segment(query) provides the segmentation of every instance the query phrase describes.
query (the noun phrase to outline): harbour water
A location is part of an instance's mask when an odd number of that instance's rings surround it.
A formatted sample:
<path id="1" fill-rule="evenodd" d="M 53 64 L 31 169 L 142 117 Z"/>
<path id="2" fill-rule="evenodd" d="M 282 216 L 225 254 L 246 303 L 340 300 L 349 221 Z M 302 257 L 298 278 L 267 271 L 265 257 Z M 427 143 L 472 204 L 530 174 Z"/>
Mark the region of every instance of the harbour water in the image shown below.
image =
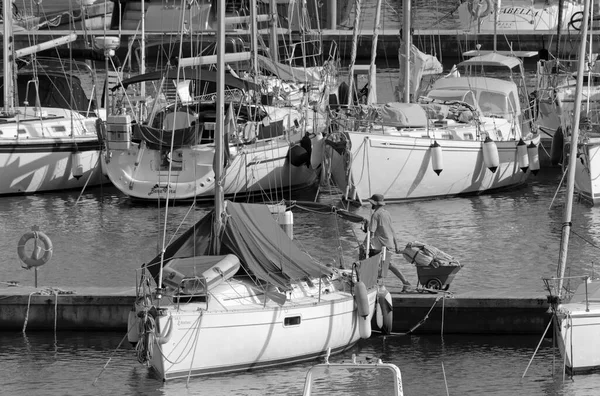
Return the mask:
<path id="1" fill-rule="evenodd" d="M 0 290 L 9 288 L 8 283 L 34 285 L 35 272 L 22 268 L 16 252 L 18 239 L 35 224 L 51 238 L 55 249 L 52 260 L 37 272 L 38 288 L 57 288 L 68 291 L 81 286 L 135 286 L 137 269 L 156 255 L 163 244 L 163 228 L 167 230 L 167 240 L 201 217 L 208 208 L 170 207 L 167 211 L 154 205 L 134 205 L 107 182 L 105 186 L 79 191 L 0 198 Z M 416 240 L 431 244 L 456 257 L 464 265 L 449 289 L 457 293 L 475 290 L 535 291 L 544 296 L 542 277 L 552 277 L 556 271 L 561 231 L 564 187 L 560 168 L 543 169 L 522 188 L 486 195 L 389 205 L 397 235 L 402 243 Z M 109 332 L 67 332 L 60 329 L 55 332 L 0 332 L 0 395 L 300 395 L 309 363 L 278 367 L 273 369 L 162 383 L 149 368 L 138 363 L 134 351 L 124 338 L 125 334 Z M 349 359 L 352 354 L 376 357 L 398 365 L 402 371 L 406 395 L 479 395 L 596 395 L 600 386 L 600 373 L 563 378 L 558 367 L 553 375 L 553 363 L 559 366 L 560 358 L 549 337 L 544 340 L 525 377 L 521 378 L 542 336 L 482 336 L 441 334 L 437 336 L 402 336 L 361 340 L 356 347 L 332 360 Z M 335 253 L 342 252 L 344 264 L 349 265 L 356 256 L 358 243 L 364 236 L 358 226 L 338 218 L 296 210 L 294 235 L 311 254 L 334 264 L 340 263 Z M 600 242 L 600 208 L 576 201 L 573 210 L 573 230 L 569 251 L 570 274 L 575 275 L 593 272 Z M 395 261 L 412 282 L 416 284 L 416 270 L 398 256 Z M 318 198 L 325 203 L 332 199 L 327 188 L 322 188 Z M 369 207 L 352 208 L 355 213 L 369 217 Z M 299 200 L 313 200 L 313 191 L 294 197 Z M 383 101 L 392 99 L 391 91 L 379 90 Z M 396 83 L 394 77 L 382 74 L 380 80 Z M 351 394 L 381 394 L 376 389 L 368 393 L 360 391 Z M 397 282 L 393 276 L 387 281 Z"/>
<path id="2" fill-rule="evenodd" d="M 543 169 L 522 188 L 488 195 L 388 205 L 401 243 L 417 240 L 431 244 L 453 255 L 465 265 L 453 282 L 449 290 L 458 293 L 473 290 L 535 291 L 545 295 L 541 278 L 554 276 L 558 259 L 564 187 L 559 187 L 563 175 L 559 168 Z M 50 262 L 38 270 L 38 289 L 50 287 L 71 290 L 81 286 L 134 286 L 136 269 L 155 255 L 162 241 L 164 208 L 133 204 L 107 184 L 84 192 L 77 191 L 0 199 L 0 282 L 15 281 L 22 285 L 33 285 L 34 273 L 21 268 L 16 249 L 18 238 L 33 225 L 38 225 L 54 242 L 54 254 Z M 305 374 L 310 365 L 302 364 L 240 374 L 225 375 L 164 384 L 147 368 L 137 362 L 134 351 L 119 333 L 64 332 L 58 329 L 54 332 L 0 333 L 0 394 L 15 395 L 66 394 L 71 395 L 136 394 L 153 395 L 232 395 L 301 394 Z M 374 337 L 360 342 L 354 349 L 333 359 L 350 358 L 352 353 L 377 357 L 401 367 L 407 395 L 445 395 L 444 371 L 450 394 L 591 395 L 600 384 L 600 374 L 577 376 L 563 382 L 560 371 L 552 378 L 553 352 L 551 337 L 543 342 L 525 378 L 521 378 L 541 336 L 469 336 L 448 334 L 443 336 Z M 312 255 L 337 263 L 333 251 L 343 251 L 346 265 L 355 257 L 357 244 L 364 236 L 357 225 L 338 218 L 296 210 L 294 235 Z M 568 259 L 573 275 L 593 271 L 600 237 L 600 208 L 576 201 L 573 212 L 573 230 Z M 184 227 L 199 218 L 208 208 L 169 207 L 168 235 L 172 235 L 185 215 Z M 416 270 L 408 263 L 397 256 L 396 261 L 411 281 L 416 282 Z M 326 188 L 321 188 L 318 200 L 325 202 L 332 199 Z M 369 216 L 369 207 L 351 209 L 357 214 Z M 309 200 L 315 190 L 293 197 L 301 200 Z"/>

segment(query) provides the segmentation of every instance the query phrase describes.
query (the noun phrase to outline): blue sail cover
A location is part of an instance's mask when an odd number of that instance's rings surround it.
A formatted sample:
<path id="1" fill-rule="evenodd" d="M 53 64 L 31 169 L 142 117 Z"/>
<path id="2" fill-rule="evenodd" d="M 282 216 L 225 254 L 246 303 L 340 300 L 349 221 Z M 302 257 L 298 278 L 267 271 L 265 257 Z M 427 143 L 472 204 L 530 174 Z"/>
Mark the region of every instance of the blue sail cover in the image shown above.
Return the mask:
<path id="1" fill-rule="evenodd" d="M 248 273 L 258 279 L 285 289 L 289 287 L 290 281 L 316 277 L 332 274 L 332 270 L 328 267 L 314 261 L 293 242 L 274 219 L 267 206 L 262 204 L 235 203 L 227 200 L 226 205 L 223 234 L 221 236 L 221 250 L 219 254 L 234 254 L 239 258 L 242 266 Z M 174 258 L 183 258 L 210 254 L 212 225 L 215 212 L 212 210 L 166 248 L 164 256 L 165 263 Z M 155 280 L 158 281 L 160 254 L 146 265 Z"/>

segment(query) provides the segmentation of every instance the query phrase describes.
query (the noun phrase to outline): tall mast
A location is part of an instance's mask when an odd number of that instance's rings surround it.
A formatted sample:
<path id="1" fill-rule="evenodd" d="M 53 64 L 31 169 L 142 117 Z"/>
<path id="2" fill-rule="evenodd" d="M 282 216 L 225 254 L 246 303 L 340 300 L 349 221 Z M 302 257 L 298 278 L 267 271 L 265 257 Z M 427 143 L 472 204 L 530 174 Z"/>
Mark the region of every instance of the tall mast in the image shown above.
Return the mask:
<path id="1" fill-rule="evenodd" d="M 353 27 L 352 46 L 351 51 L 351 55 L 349 67 L 349 88 L 347 100 L 347 104 L 351 105 L 353 100 L 354 82 L 354 68 L 357 54 L 357 50 L 359 23 L 361 8 L 361 0 L 355 0 L 355 17 Z"/>
<path id="2" fill-rule="evenodd" d="M 3 111 L 4 115 L 12 115 L 14 107 L 13 68 L 13 31 L 12 8 L 13 10 L 12 0 L 3 0 L 3 55 L 4 77 L 4 83 L 3 94 L 4 104 Z"/>
<path id="3" fill-rule="evenodd" d="M 224 82 L 225 76 L 225 66 L 224 62 L 225 48 L 225 1 L 217 1 L 217 29 L 216 33 L 217 45 L 217 80 L 216 91 L 217 95 L 216 100 L 215 141 L 214 167 L 215 175 L 214 201 L 215 207 L 215 214 L 213 234 L 214 238 L 213 253 L 218 255 L 220 244 L 220 234 L 222 226 L 222 220 L 221 215 L 224 209 L 224 193 L 222 184 L 222 180 L 224 156 L 224 150 L 223 146 L 224 140 L 224 92 L 225 86 Z"/>
<path id="4" fill-rule="evenodd" d="M 585 61 L 586 45 L 588 30 L 588 23 L 590 7 L 590 0 L 585 0 L 582 23 L 581 37 L 581 41 L 579 49 L 579 58 L 576 90 L 573 119 L 573 126 L 570 141 L 570 150 L 568 168 L 567 186 L 565 210 L 563 216 L 561 243 L 559 254 L 558 276 L 559 280 L 558 287 L 558 297 L 562 295 L 563 278 L 565 273 L 567 253 L 571 223 L 575 175 L 575 169 L 577 158 L 578 139 L 581 110 L 582 95 Z"/>
<path id="5" fill-rule="evenodd" d="M 277 33 L 277 20 L 278 22 L 277 15 L 276 0 L 270 0 L 270 11 L 271 15 L 270 24 L 270 44 L 271 52 L 270 50 L 271 59 L 275 62 L 279 62 L 279 45 Z"/>
<path id="6" fill-rule="evenodd" d="M 369 71 L 369 82 L 368 89 L 367 104 L 372 104 L 377 101 L 376 78 L 376 66 L 377 46 L 379 30 L 381 7 L 382 0 L 377 0 L 376 6 L 375 23 L 373 33 L 371 56 L 371 59 Z"/>
<path id="7" fill-rule="evenodd" d="M 404 77 L 404 83 L 405 81 L 403 103 L 410 103 L 410 59 L 412 42 L 411 25 L 411 0 L 403 0 L 403 38 L 405 45 L 405 54 Z"/>

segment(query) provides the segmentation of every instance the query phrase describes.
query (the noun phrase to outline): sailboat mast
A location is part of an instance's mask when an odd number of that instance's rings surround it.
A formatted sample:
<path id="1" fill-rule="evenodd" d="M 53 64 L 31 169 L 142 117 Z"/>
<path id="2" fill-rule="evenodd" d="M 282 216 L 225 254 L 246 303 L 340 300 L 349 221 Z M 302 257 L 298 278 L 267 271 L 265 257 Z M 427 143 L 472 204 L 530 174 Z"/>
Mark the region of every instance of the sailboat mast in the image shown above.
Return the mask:
<path id="1" fill-rule="evenodd" d="M 355 0 L 355 17 L 353 25 L 353 31 L 351 53 L 348 75 L 349 81 L 349 88 L 347 100 L 347 104 L 350 106 L 353 102 L 354 82 L 354 69 L 357 53 L 359 22 L 360 18 L 361 6 L 361 0 Z"/>
<path id="2" fill-rule="evenodd" d="M 146 65 L 146 40 L 145 36 L 146 32 L 145 25 L 145 0 L 141 0 L 141 30 L 140 53 L 140 74 L 145 74 L 146 70 L 145 63 Z M 142 82 L 140 91 L 140 95 L 145 102 L 146 95 L 146 91 L 145 82 Z M 140 114 L 140 118 L 143 116 Z"/>
<path id="3" fill-rule="evenodd" d="M 270 24 L 270 46 L 271 52 L 270 50 L 271 59 L 275 62 L 279 62 L 279 44 L 277 34 L 277 6 L 275 0 L 270 0 L 270 11 L 271 15 Z"/>
<path id="4" fill-rule="evenodd" d="M 580 122 L 583 82 L 585 62 L 586 44 L 588 32 L 588 24 L 590 9 L 590 0 L 585 0 L 582 22 L 581 39 L 579 50 L 579 58 L 575 99 L 572 130 L 570 141 L 570 151 L 569 155 L 566 200 L 566 204 L 563 217 L 561 243 L 559 253 L 558 278 L 558 297 L 562 295 L 563 278 L 565 273 L 567 253 L 571 226 L 571 220 L 574 190 L 575 174 L 575 169 L 577 158 L 578 138 Z"/>
<path id="5" fill-rule="evenodd" d="M 372 42 L 371 59 L 369 70 L 369 82 L 368 89 L 367 104 L 371 104 L 376 103 L 377 99 L 376 80 L 376 63 L 377 49 L 379 29 L 381 9 L 382 0 L 377 0 L 376 7 L 375 22 L 374 26 Z"/>
<path id="6" fill-rule="evenodd" d="M 4 103 L 3 112 L 6 116 L 12 114 L 14 106 L 13 70 L 13 31 L 12 9 L 13 7 L 12 0 L 3 0 L 3 52 L 4 80 L 3 95 Z"/>
<path id="7" fill-rule="evenodd" d="M 404 88 L 403 103 L 410 103 L 410 59 L 412 42 L 411 25 L 411 0 L 403 0 L 403 25 L 402 29 L 403 33 L 403 39 L 405 44 L 404 73 L 404 81 L 405 83 Z"/>
<path id="8" fill-rule="evenodd" d="M 222 227 L 222 220 L 221 215 L 224 209 L 224 193 L 222 183 L 223 166 L 224 160 L 224 150 L 223 146 L 224 142 L 224 118 L 225 114 L 224 110 L 225 68 L 224 58 L 225 52 L 225 1 L 217 1 L 217 27 L 216 31 L 217 49 L 217 61 L 216 108 L 215 131 L 214 141 L 215 143 L 215 157 L 214 161 L 215 181 L 214 195 L 215 213 L 213 235 L 214 247 L 214 254 L 218 254 L 218 248 L 220 245 L 220 231 Z"/>
<path id="9" fill-rule="evenodd" d="M 501 5 L 501 0 L 496 0 L 494 14 L 494 23 L 493 44 L 493 51 L 496 52 L 497 50 L 497 26 L 499 22 L 499 16 Z"/>

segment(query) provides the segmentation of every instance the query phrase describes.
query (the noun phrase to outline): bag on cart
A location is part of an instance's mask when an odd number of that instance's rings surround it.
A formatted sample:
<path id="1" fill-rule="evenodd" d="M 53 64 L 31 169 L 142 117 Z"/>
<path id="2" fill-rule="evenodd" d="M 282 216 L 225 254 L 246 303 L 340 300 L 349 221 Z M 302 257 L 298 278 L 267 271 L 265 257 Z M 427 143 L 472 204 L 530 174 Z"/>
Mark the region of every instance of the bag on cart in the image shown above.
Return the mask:
<path id="1" fill-rule="evenodd" d="M 419 266 L 430 266 L 436 268 L 442 266 L 461 266 L 461 264 L 453 257 L 438 249 L 431 245 L 424 244 L 418 241 L 414 241 L 408 243 L 402 253 L 404 258 L 410 263 Z"/>

